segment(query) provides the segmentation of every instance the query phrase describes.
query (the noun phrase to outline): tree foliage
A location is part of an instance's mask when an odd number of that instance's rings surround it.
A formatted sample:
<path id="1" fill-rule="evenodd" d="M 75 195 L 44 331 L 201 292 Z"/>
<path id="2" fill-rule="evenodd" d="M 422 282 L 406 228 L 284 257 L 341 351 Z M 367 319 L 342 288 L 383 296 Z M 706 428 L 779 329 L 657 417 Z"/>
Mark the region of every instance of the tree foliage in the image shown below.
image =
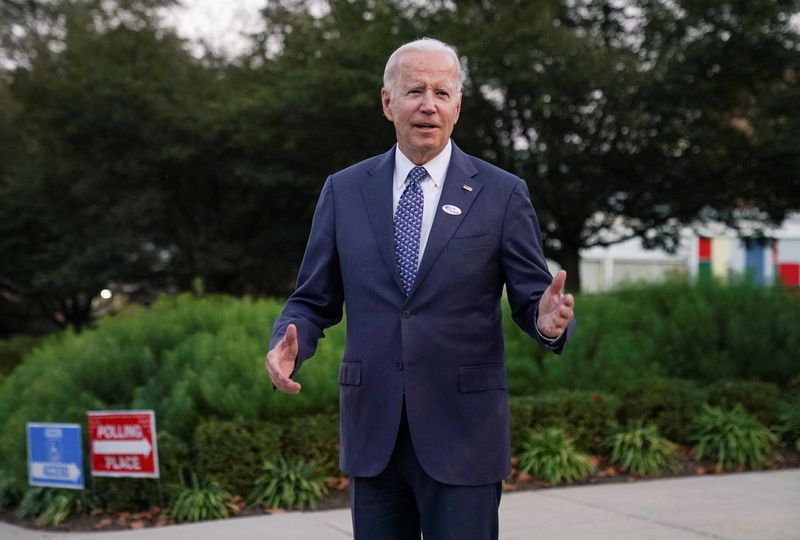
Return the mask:
<path id="1" fill-rule="evenodd" d="M 727 222 L 751 236 L 800 207 L 800 117 L 797 76 L 800 69 L 800 37 L 790 18 L 800 10 L 800 0 L 709 1 L 701 0 L 541 0 L 518 2 L 379 0 L 269 1 L 262 11 L 265 31 L 251 37 L 252 50 L 238 58 L 195 57 L 158 15 L 172 0 L 6 0 L 0 4 L 0 288 L 4 305 L 37 306 L 59 324 L 80 328 L 91 321 L 92 300 L 102 287 L 124 287 L 146 299 L 163 290 L 186 290 L 199 277 L 209 291 L 259 295 L 289 293 L 301 257 L 316 196 L 327 174 L 390 147 L 394 139 L 393 126 L 383 118 L 378 98 L 384 61 L 398 44 L 426 34 L 456 44 L 468 69 L 462 113 L 453 137 L 461 147 L 527 179 L 544 233 L 546 254 L 570 271 L 570 286 L 579 289 L 578 250 L 638 236 L 649 246 L 675 247 L 681 228 L 709 218 Z"/>

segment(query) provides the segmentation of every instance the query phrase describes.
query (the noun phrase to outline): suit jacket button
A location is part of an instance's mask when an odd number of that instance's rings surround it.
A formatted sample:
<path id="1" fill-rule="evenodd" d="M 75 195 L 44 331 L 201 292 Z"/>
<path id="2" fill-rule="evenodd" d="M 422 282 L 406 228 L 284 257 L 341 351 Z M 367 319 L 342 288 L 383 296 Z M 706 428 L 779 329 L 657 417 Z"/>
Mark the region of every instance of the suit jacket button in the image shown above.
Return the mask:
<path id="1" fill-rule="evenodd" d="M 403 312 L 402 310 L 401 317 L 404 318 L 408 318 L 410 315 L 410 311 L 406 310 L 404 310 Z"/>

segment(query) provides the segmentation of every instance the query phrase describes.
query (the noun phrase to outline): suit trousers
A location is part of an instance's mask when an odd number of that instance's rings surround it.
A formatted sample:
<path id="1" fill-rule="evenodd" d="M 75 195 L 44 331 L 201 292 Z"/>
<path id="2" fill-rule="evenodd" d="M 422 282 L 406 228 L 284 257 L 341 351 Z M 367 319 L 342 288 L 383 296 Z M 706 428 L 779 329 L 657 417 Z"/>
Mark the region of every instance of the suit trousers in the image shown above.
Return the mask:
<path id="1" fill-rule="evenodd" d="M 498 511 L 502 490 L 502 482 L 476 486 L 463 486 L 444 484 L 433 479 L 423 470 L 416 456 L 411 439 L 404 405 L 398 436 L 393 453 L 386 468 L 375 477 L 350 477 L 350 497 L 354 536 L 355 540 L 419 540 L 421 533 L 425 540 L 497 540 L 499 527 Z"/>

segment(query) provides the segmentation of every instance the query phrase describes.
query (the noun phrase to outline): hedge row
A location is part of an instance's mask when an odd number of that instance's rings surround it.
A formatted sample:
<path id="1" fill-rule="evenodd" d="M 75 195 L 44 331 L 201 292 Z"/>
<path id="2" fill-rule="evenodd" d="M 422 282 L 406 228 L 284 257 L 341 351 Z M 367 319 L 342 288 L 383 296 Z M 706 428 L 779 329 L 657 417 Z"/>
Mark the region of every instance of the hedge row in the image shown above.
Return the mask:
<path id="1" fill-rule="evenodd" d="M 329 438 L 321 435 L 316 442 L 296 443 L 307 415 L 335 413 L 338 403 L 338 366 L 344 343 L 344 325 L 330 329 L 314 360 L 306 363 L 299 376 L 305 390 L 295 397 L 272 391 L 263 371 L 264 354 L 272 324 L 282 305 L 275 301 L 182 295 L 164 297 L 149 309 L 137 308 L 100 322 L 97 328 L 78 335 L 66 333 L 51 337 L 27 354 L 24 361 L 0 382 L 0 485 L 21 491 L 26 483 L 25 422 L 84 422 L 87 410 L 143 408 L 156 410 L 159 431 L 168 433 L 177 449 L 195 452 L 198 426 L 209 421 L 232 422 L 241 427 L 270 424 L 284 426 L 281 437 L 289 447 L 310 446 L 319 460 L 329 456 Z M 718 380 L 746 378 L 779 384 L 800 373 L 795 351 L 800 350 L 800 299 L 781 289 L 761 288 L 744 283 L 726 286 L 711 282 L 692 286 L 675 282 L 654 286 L 633 288 L 606 295 L 584 295 L 577 299 L 578 331 L 563 356 L 545 355 L 505 317 L 510 391 L 518 395 L 539 395 L 551 389 L 570 388 L 616 395 L 626 402 L 625 392 L 637 393 L 635 384 L 654 375 L 687 378 L 704 385 Z M 676 427 L 690 412 L 677 407 L 640 403 L 663 421 L 664 434 L 680 439 Z M 761 395 L 762 410 L 753 412 L 768 423 L 776 412 L 767 410 L 778 390 L 767 386 L 740 390 L 743 396 Z M 649 397 L 662 393 L 671 399 L 690 404 L 699 399 L 695 391 L 684 388 L 685 395 L 672 396 L 673 390 L 653 388 L 645 394 Z M 707 388 L 709 401 L 735 400 L 730 390 Z M 577 435 L 587 446 L 597 439 L 598 426 L 589 426 Z M 537 414 L 559 417 L 562 413 L 554 403 L 541 402 Z M 609 416 L 617 405 L 611 396 L 601 405 Z"/>

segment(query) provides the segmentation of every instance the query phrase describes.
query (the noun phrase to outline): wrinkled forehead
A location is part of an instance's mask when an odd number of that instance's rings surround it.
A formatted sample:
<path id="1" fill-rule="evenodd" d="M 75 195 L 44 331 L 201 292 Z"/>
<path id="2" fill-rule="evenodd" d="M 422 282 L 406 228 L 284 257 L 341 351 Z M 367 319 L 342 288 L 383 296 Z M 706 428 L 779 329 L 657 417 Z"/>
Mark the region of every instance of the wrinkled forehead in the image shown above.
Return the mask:
<path id="1" fill-rule="evenodd" d="M 443 52 L 415 51 L 408 51 L 398 58 L 397 71 L 399 85 L 403 87 L 421 84 L 454 89 L 458 88 L 458 67 L 450 56 Z"/>

